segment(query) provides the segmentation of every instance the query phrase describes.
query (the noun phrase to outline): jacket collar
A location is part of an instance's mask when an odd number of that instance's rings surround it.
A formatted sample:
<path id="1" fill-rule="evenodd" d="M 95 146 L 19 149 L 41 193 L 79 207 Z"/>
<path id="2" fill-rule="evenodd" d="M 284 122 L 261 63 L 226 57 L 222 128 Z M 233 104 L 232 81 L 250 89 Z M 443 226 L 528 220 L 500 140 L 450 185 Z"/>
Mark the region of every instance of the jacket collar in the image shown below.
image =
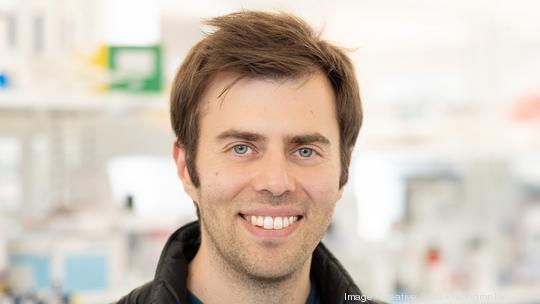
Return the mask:
<path id="1" fill-rule="evenodd" d="M 151 303 L 159 303 L 158 299 L 165 297 L 172 297 L 176 303 L 187 303 L 187 271 L 189 262 L 193 259 L 197 252 L 200 245 L 200 231 L 199 222 L 195 221 L 185 225 L 177 230 L 167 241 L 158 263 L 151 294 Z M 315 283 L 318 294 L 321 299 L 321 303 L 335 303 L 344 297 L 344 293 L 351 294 L 361 295 L 360 291 L 351 278 L 340 263 L 322 243 L 319 243 L 313 254 L 311 269 L 311 275 L 312 279 Z"/>

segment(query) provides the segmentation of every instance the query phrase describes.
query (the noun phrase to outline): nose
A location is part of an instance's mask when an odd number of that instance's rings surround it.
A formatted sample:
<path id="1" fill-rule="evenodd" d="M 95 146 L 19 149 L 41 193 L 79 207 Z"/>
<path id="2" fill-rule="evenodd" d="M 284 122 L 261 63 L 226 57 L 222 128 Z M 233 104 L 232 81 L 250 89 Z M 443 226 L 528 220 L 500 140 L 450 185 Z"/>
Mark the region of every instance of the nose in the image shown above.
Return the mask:
<path id="1" fill-rule="evenodd" d="M 256 169 L 259 171 L 253 181 L 253 187 L 258 192 L 264 192 L 266 191 L 270 193 L 275 197 L 280 196 L 287 192 L 295 192 L 295 182 L 294 177 L 289 173 L 290 169 L 285 156 L 273 154 L 275 155 L 267 155 L 260 160 L 260 166 Z"/>

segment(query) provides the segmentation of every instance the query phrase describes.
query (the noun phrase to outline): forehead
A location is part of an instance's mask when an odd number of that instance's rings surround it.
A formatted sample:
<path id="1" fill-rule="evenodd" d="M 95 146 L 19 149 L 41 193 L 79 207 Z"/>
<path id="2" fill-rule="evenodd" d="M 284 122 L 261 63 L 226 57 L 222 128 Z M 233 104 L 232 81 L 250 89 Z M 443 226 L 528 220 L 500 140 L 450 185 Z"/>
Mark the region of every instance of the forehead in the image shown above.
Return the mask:
<path id="1" fill-rule="evenodd" d="M 321 130 L 327 133 L 337 132 L 337 123 L 335 107 L 335 96 L 329 80 L 320 71 L 312 74 L 297 78 L 271 79 L 241 77 L 237 74 L 229 73 L 218 74 L 212 81 L 203 95 L 201 102 L 200 131 L 204 133 L 232 128 L 261 133 L 273 133 L 285 135 L 292 135 L 289 133 L 306 133 Z"/>

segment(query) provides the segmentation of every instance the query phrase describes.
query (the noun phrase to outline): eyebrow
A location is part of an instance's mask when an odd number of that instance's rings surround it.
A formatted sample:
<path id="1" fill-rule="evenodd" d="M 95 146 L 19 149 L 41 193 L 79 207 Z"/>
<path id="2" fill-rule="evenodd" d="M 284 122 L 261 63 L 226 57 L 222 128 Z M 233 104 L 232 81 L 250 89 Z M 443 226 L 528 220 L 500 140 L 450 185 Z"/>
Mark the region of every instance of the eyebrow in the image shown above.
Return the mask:
<path id="1" fill-rule="evenodd" d="M 233 129 L 229 129 L 221 133 L 217 136 L 217 139 L 221 141 L 229 139 L 238 139 L 248 141 L 263 141 L 264 139 L 265 138 L 261 135 L 256 133 L 246 131 L 242 131 Z"/>
<path id="2" fill-rule="evenodd" d="M 319 143 L 327 146 L 330 145 L 330 141 L 324 136 L 319 133 L 311 133 L 313 134 L 298 135 L 290 137 L 287 137 L 289 143 L 298 144 L 296 145 L 301 145 L 313 143 Z"/>
<path id="3" fill-rule="evenodd" d="M 219 134 L 216 138 L 220 141 L 231 139 L 236 139 L 255 142 L 260 141 L 264 141 L 267 139 L 262 135 L 257 133 L 246 131 L 242 131 L 233 129 L 229 129 Z M 290 136 L 286 136 L 286 142 L 294 144 L 301 145 L 313 143 L 319 143 L 326 146 L 330 145 L 330 141 L 328 138 L 317 132 L 314 133 Z"/>

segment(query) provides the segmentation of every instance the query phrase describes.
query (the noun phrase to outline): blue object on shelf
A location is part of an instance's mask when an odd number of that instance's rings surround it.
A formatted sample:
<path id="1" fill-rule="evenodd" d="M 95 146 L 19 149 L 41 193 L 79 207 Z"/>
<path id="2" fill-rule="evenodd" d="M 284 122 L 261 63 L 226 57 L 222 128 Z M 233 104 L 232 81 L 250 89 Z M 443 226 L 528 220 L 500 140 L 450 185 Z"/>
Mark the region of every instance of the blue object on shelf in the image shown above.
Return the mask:
<path id="1" fill-rule="evenodd" d="M 31 269 L 33 274 L 34 288 L 37 290 L 49 289 L 51 286 L 51 265 L 50 258 L 46 256 L 30 255 L 9 255 L 9 261 L 10 267 L 17 268 L 23 267 L 27 267 Z"/>
<path id="2" fill-rule="evenodd" d="M 0 88 L 5 88 L 9 86 L 8 77 L 5 73 L 0 73 Z"/>
<path id="3" fill-rule="evenodd" d="M 108 265 L 106 256 L 94 254 L 95 255 L 72 255 L 65 258 L 64 265 L 64 287 L 68 292 L 93 291 L 101 291 L 108 288 Z"/>

